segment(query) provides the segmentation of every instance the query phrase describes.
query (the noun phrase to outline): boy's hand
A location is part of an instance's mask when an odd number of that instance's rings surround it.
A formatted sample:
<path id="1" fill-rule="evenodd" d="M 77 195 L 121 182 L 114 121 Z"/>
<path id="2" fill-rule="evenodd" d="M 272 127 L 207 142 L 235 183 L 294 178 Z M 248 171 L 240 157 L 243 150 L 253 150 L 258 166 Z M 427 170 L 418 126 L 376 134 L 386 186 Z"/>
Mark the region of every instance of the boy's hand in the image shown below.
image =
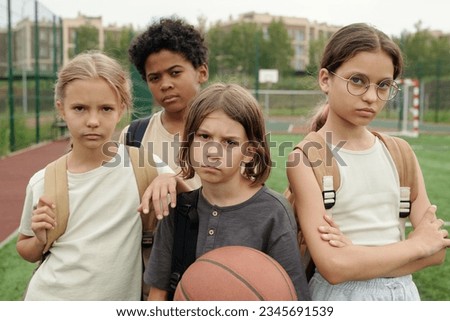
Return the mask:
<path id="1" fill-rule="evenodd" d="M 176 207 L 177 189 L 177 180 L 175 177 L 176 175 L 172 173 L 162 173 L 155 178 L 143 194 L 140 206 L 139 205 L 138 211 L 147 214 L 150 212 L 150 202 L 152 202 L 155 212 L 156 218 L 160 220 L 161 219 L 169 214 L 169 203 L 172 208 Z"/>
<path id="2" fill-rule="evenodd" d="M 34 206 L 32 218 L 31 223 L 31 227 L 38 241 L 43 244 L 46 244 L 47 240 L 47 230 L 54 229 L 57 223 L 56 220 L 56 216 L 54 212 L 55 205 L 50 199 L 43 195 L 39 200 L 38 205 Z"/>

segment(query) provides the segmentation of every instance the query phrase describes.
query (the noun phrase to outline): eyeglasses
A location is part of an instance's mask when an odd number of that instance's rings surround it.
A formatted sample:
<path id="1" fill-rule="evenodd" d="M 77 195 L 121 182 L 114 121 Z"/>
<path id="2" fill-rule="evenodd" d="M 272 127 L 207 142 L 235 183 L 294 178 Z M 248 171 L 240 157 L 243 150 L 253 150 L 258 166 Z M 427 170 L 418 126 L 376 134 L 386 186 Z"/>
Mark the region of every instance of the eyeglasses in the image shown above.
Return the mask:
<path id="1" fill-rule="evenodd" d="M 400 90 L 397 83 L 394 80 L 386 79 L 377 84 L 371 83 L 367 76 L 363 74 L 354 74 L 348 78 L 342 77 L 331 71 L 330 73 L 343 80 L 347 82 L 347 90 L 351 95 L 356 96 L 360 96 L 366 93 L 371 85 L 376 86 L 376 93 L 378 98 L 383 101 L 388 101 L 394 98 Z"/>

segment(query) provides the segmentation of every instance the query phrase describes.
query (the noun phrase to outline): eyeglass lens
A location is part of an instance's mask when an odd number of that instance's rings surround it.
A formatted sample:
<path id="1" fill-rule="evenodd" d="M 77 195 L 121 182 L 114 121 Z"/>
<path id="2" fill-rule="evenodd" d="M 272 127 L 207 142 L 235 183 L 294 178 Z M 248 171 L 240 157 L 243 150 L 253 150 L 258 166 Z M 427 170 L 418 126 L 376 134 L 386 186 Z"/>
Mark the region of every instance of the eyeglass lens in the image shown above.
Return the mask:
<path id="1" fill-rule="evenodd" d="M 369 80 L 368 77 L 362 74 L 356 74 L 348 78 L 347 85 L 347 89 L 351 95 L 359 96 L 362 95 L 368 91 L 370 86 L 372 85 Z M 379 99 L 386 101 L 394 98 L 398 91 L 398 87 L 396 83 L 392 80 L 386 79 L 377 84 L 372 84 L 376 86 L 376 92 Z"/>

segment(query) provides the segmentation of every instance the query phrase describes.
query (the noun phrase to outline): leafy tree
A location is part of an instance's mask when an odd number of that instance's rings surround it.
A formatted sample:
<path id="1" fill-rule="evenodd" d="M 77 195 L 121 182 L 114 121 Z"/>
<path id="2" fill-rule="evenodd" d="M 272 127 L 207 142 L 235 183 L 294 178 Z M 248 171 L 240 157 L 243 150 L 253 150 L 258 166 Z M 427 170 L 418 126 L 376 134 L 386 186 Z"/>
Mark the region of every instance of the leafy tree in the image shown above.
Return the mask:
<path id="1" fill-rule="evenodd" d="M 446 37 L 439 37 L 435 35 L 427 29 L 421 29 L 421 23 L 420 21 L 415 25 L 416 29 L 416 33 L 409 33 L 405 32 L 401 35 L 400 39 L 396 39 L 403 52 L 405 59 L 405 72 L 404 76 L 408 77 L 421 79 L 425 77 L 433 77 L 445 75 L 450 75 L 450 70 L 446 67 L 450 65 L 450 40 Z"/>
<path id="2" fill-rule="evenodd" d="M 209 65 L 211 75 L 217 75 L 221 77 L 229 75 L 252 76 L 261 68 L 275 69 L 279 69 L 280 73 L 291 72 L 290 62 L 293 54 L 293 50 L 289 36 L 285 27 L 282 21 L 278 20 L 271 23 L 263 33 L 263 28 L 255 23 L 243 22 L 233 25 L 229 27 L 225 27 L 219 23 L 209 29 L 207 34 L 207 38 L 210 54 Z"/>
<path id="3" fill-rule="evenodd" d="M 281 74 L 284 74 L 292 72 L 291 62 L 294 52 L 291 44 L 291 40 L 281 18 L 277 21 L 273 20 L 267 29 L 267 33 L 264 38 L 261 48 L 262 55 L 261 56 L 261 68 L 274 69 L 278 69 Z"/>
<path id="4" fill-rule="evenodd" d="M 231 62 L 236 72 L 241 72 L 248 75 L 255 73 L 255 68 L 258 64 L 259 47 L 262 41 L 262 33 L 260 27 L 254 23 L 240 23 L 233 26 L 231 30 L 227 35 L 225 39 L 225 43 L 227 50 L 227 52 L 232 58 Z"/>
<path id="5" fill-rule="evenodd" d="M 69 54 L 70 58 L 71 58 L 77 54 L 83 52 L 87 50 L 99 50 L 99 32 L 97 28 L 93 26 L 89 25 L 85 25 L 76 29 L 75 47 L 71 50 Z"/>
<path id="6" fill-rule="evenodd" d="M 225 44 L 226 32 L 219 24 L 210 28 L 206 35 L 206 41 L 208 46 L 209 52 L 209 71 L 211 75 L 216 75 L 222 77 L 225 72 L 227 72 L 231 65 L 231 56 L 226 54 L 226 46 Z"/>
<path id="7" fill-rule="evenodd" d="M 104 49 L 105 53 L 118 60 L 124 67 L 129 68 L 130 64 L 128 57 L 128 49 L 134 33 L 132 27 L 127 27 L 120 30 L 115 31 L 109 30 L 105 32 L 105 38 Z"/>
<path id="8" fill-rule="evenodd" d="M 315 75 L 318 71 L 320 66 L 320 62 L 322 58 L 322 54 L 328 40 L 328 38 L 326 38 L 324 34 L 321 34 L 319 38 L 314 40 L 311 40 L 309 44 L 309 63 L 306 68 L 308 73 L 311 74 Z"/>

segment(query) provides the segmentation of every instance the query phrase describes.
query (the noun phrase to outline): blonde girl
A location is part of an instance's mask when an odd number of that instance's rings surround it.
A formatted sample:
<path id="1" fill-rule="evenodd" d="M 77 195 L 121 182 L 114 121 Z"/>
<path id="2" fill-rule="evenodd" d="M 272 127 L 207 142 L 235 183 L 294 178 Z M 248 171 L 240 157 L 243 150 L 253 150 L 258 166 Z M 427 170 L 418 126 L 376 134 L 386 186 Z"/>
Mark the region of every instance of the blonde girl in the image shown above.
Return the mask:
<path id="1" fill-rule="evenodd" d="M 127 159 L 127 153 L 122 144 L 110 144 L 117 125 L 125 111 L 132 107 L 129 76 L 116 61 L 101 53 L 82 53 L 71 60 L 59 73 L 55 88 L 55 102 L 58 112 L 67 124 L 72 139 L 72 150 L 66 155 L 70 214 L 65 233 L 56 240 L 30 281 L 25 300 L 139 300 L 141 295 L 142 262 L 140 256 L 142 228 L 141 219 L 137 212 L 139 197 L 134 172 Z M 40 170 L 31 178 L 27 187 L 16 250 L 26 261 L 35 262 L 43 259 L 43 250 L 47 240 L 46 231 L 57 227 L 54 210 L 55 206 L 44 194 L 44 170 Z M 109 146 L 106 153 L 104 146 Z"/>

